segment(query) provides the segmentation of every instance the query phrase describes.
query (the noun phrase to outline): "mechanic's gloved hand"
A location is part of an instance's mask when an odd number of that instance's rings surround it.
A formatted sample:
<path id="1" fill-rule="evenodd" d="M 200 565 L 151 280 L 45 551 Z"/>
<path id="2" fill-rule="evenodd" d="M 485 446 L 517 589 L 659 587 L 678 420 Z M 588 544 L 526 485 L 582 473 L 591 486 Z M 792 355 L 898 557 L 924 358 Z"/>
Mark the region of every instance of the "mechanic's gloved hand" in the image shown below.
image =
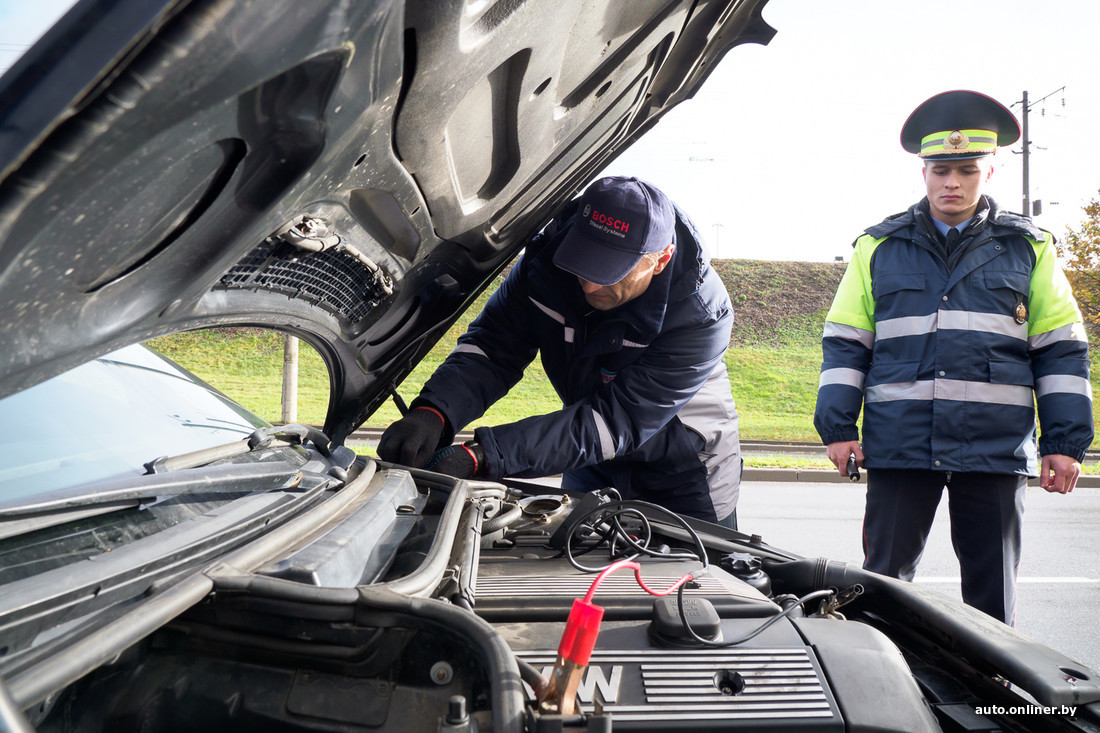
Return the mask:
<path id="1" fill-rule="evenodd" d="M 441 413 L 433 407 L 421 405 L 410 410 L 400 419 L 391 424 L 384 432 L 377 447 L 378 455 L 382 460 L 416 468 L 423 468 L 439 446 L 445 429 L 445 422 Z"/>
<path id="2" fill-rule="evenodd" d="M 426 466 L 427 470 L 446 474 L 463 479 L 469 479 L 485 475 L 487 471 L 486 461 L 484 451 L 476 442 L 470 441 L 463 444 L 447 446 L 435 452 L 431 457 Z"/>

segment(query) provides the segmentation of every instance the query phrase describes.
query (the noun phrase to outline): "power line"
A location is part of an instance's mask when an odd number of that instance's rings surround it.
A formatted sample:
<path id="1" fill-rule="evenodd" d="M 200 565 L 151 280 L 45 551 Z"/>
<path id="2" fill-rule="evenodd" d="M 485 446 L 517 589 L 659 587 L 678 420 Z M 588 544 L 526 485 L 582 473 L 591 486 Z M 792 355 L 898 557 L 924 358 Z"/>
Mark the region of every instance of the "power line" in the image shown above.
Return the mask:
<path id="1" fill-rule="evenodd" d="M 1021 111 L 1022 123 L 1021 130 L 1023 165 L 1022 181 L 1023 195 L 1023 213 L 1027 216 L 1032 216 L 1029 183 L 1029 168 L 1030 148 L 1028 115 L 1031 108 L 1043 102 L 1055 94 L 1062 93 L 1062 101 L 1064 107 L 1064 96 L 1065 84 L 1042 97 L 1029 103 L 1028 91 L 1024 90 L 1022 94 L 1022 100 L 1015 101 L 1011 106 L 1021 105 Z"/>

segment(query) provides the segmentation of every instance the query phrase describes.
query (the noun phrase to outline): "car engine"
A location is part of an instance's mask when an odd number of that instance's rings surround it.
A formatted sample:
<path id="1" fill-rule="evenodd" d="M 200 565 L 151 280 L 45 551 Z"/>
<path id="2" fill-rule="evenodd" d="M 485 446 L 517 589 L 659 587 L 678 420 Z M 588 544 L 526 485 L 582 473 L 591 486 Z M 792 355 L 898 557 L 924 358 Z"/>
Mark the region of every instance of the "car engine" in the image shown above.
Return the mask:
<path id="1" fill-rule="evenodd" d="M 974 694 L 958 681 L 968 673 L 936 663 L 936 673 L 914 674 L 929 663 L 903 651 L 875 625 L 875 605 L 865 607 L 858 622 L 843 615 L 863 602 L 861 584 L 835 585 L 836 568 L 784 554 L 755 537 L 679 517 L 657 507 L 619 499 L 613 491 L 573 496 L 543 485 L 466 481 L 361 459 L 353 469 L 368 488 L 323 528 L 251 571 L 227 561 L 206 568 L 214 589 L 202 601 L 33 710 L 38 731 L 471 731 L 868 730 L 941 730 Z M 1001 680 L 987 680 L 985 695 L 1013 696 Z"/>

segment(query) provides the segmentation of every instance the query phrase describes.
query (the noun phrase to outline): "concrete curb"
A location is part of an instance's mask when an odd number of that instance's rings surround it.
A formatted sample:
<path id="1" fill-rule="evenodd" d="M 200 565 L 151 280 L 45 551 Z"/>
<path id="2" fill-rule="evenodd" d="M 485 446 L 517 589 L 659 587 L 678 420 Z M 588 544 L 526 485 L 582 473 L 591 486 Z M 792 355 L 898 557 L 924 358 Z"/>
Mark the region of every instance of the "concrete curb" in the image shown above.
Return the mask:
<path id="1" fill-rule="evenodd" d="M 744 481 L 847 483 L 860 486 L 867 480 L 861 471 L 861 480 L 857 482 L 850 482 L 848 478 L 841 475 L 835 471 L 820 469 L 749 468 L 745 468 L 742 477 Z M 1100 475 L 1081 475 L 1077 482 L 1077 487 L 1084 488 L 1100 488 Z M 1030 479 L 1027 486 L 1038 488 L 1038 479 Z"/>
<path id="2" fill-rule="evenodd" d="M 801 482 L 852 483 L 858 486 L 866 481 L 866 476 L 861 474 L 861 482 L 850 482 L 848 478 L 835 471 L 826 469 L 770 468 L 745 467 L 742 480 L 749 481 L 774 482 Z M 741 442 L 742 454 L 749 456 L 762 453 L 766 454 L 792 452 L 821 454 L 822 459 L 825 455 L 824 447 L 816 443 L 806 443 L 771 441 L 746 441 Z M 376 442 L 381 434 L 382 428 L 362 428 L 350 434 L 349 439 Z M 1077 487 L 1088 488 L 1100 488 L 1100 475 L 1082 475 L 1077 482 Z M 455 440 L 460 442 L 474 438 L 472 432 L 462 432 L 455 436 Z M 1085 460 L 1092 461 L 1097 459 L 1096 451 L 1090 451 Z M 1038 487 L 1038 480 L 1029 480 L 1029 486 Z"/>
<path id="3" fill-rule="evenodd" d="M 756 468 L 746 467 L 741 477 L 745 481 L 826 482 L 824 483 L 856 483 L 841 475 L 836 471 L 824 469 L 757 468 Z M 866 480 L 862 476 L 861 471 L 861 480 Z"/>

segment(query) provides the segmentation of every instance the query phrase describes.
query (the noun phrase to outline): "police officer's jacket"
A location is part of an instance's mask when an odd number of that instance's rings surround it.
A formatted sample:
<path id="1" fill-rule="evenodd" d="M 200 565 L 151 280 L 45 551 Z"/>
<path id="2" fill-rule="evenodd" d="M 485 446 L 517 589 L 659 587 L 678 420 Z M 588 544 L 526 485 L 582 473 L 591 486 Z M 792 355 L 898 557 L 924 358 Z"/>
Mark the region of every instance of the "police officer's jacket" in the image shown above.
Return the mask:
<path id="1" fill-rule="evenodd" d="M 562 401 L 563 409 L 501 426 L 479 428 L 474 432 L 493 476 L 535 477 L 548 476 L 595 464 L 611 469 L 624 496 L 649 500 L 685 514 L 711 520 L 723 518 L 735 509 L 741 470 L 737 431 L 737 415 L 723 358 L 729 342 L 733 313 L 727 290 L 708 262 L 692 223 L 677 209 L 676 246 L 672 260 L 641 295 L 610 311 L 595 311 L 586 302 L 577 277 L 553 265 L 552 258 L 572 220 L 575 202 L 526 247 L 525 252 L 443 364 L 432 375 L 418 398 L 438 407 L 456 431 L 479 417 L 521 378 L 525 368 L 539 352 L 545 373 Z"/>
<path id="2" fill-rule="evenodd" d="M 1035 403 L 1042 431 L 1038 444 L 1042 454 L 1065 454 L 1081 461 L 1093 438 L 1087 340 L 1070 287 L 1056 260 L 1052 236 L 1021 216 L 1002 211 L 985 196 L 952 255 L 947 256 L 931 222 L 927 199 L 871 228 L 855 242 L 855 250 L 826 319 L 815 424 L 824 443 L 858 440 L 856 421 L 863 402 L 863 448 L 866 467 L 1036 475 Z"/>

